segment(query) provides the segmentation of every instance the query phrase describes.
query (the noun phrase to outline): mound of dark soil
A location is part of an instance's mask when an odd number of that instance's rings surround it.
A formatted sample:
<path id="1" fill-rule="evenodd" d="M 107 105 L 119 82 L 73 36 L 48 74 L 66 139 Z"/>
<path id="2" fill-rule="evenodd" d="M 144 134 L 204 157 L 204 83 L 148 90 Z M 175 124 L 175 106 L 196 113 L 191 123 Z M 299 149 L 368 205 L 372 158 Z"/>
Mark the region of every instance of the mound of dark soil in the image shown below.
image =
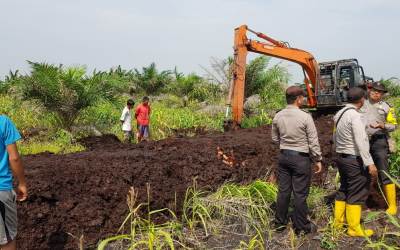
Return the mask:
<path id="1" fill-rule="evenodd" d="M 106 134 L 102 136 L 90 136 L 79 140 L 79 144 L 80 143 L 85 146 L 86 149 L 89 150 L 100 149 L 109 147 L 113 147 L 116 145 L 121 143 L 121 142 L 116 135 L 112 134 Z"/>
<path id="2" fill-rule="evenodd" d="M 238 130 L 225 133 L 208 134 L 190 138 L 175 138 L 154 142 L 131 145 L 121 144 L 115 136 L 92 137 L 82 141 L 89 150 L 84 152 L 64 155 L 51 155 L 47 154 L 26 156 L 24 160 L 30 195 L 27 202 L 19 204 L 19 249 L 77 249 L 77 242 L 70 234 L 78 237 L 84 234 L 85 246 L 94 248 L 98 240 L 117 232 L 116 231 L 127 214 L 126 196 L 130 186 L 134 186 L 139 192 L 140 202 L 146 202 L 146 183 L 151 187 L 151 208 L 169 208 L 175 210 L 181 207 L 186 189 L 196 180 L 199 186 L 213 191 L 223 183 L 229 181 L 240 183 L 247 183 L 259 178 L 267 178 L 273 168 L 277 163 L 278 148 L 271 143 L 269 126 L 259 128 Z M 321 146 L 326 160 L 330 157 L 330 142 L 332 127 L 331 118 L 323 117 L 315 121 L 319 131 Z M 315 184 L 323 181 L 324 175 L 314 178 Z"/>

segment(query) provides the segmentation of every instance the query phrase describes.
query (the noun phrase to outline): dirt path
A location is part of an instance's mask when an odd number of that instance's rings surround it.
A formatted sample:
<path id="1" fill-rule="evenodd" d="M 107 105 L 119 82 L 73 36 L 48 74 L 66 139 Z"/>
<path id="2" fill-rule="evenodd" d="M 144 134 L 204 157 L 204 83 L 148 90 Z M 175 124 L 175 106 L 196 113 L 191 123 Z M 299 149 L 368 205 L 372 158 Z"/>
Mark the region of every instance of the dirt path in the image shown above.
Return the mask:
<path id="1" fill-rule="evenodd" d="M 225 133 L 217 133 L 188 138 L 175 138 L 135 145 L 126 145 L 119 143 L 115 137 L 91 138 L 85 141 L 89 151 L 65 155 L 40 154 L 24 157 L 30 193 L 29 200 L 19 205 L 19 249 L 77 249 L 77 243 L 69 234 L 77 236 L 85 235 L 85 245 L 94 247 L 99 239 L 114 234 L 127 214 L 126 195 L 129 187 L 133 186 L 139 190 L 139 199 L 146 202 L 146 182 L 151 186 L 151 208 L 169 208 L 174 210 L 181 207 L 185 192 L 195 177 L 200 187 L 214 190 L 223 183 L 228 181 L 247 183 L 258 178 L 265 178 L 277 161 L 277 149 L 270 141 L 270 126 L 253 129 L 246 129 Z M 330 118 L 323 117 L 316 121 L 325 160 L 330 158 L 330 140 L 332 128 Z M 233 151 L 234 160 L 233 166 L 224 163 L 217 155 L 217 146 L 229 157 Z M 324 178 L 313 178 L 317 184 Z"/>

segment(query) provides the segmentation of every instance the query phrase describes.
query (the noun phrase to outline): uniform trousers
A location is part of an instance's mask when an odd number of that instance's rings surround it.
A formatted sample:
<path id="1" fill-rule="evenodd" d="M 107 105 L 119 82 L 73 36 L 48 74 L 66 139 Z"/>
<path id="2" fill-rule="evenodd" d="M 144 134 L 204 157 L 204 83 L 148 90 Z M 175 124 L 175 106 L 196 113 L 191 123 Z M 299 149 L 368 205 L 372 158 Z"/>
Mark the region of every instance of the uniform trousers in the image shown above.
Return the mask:
<path id="1" fill-rule="evenodd" d="M 286 225 L 288 222 L 288 212 L 292 191 L 294 196 L 294 211 L 292 217 L 292 221 L 295 231 L 299 232 L 302 231 L 309 232 L 311 229 L 311 223 L 308 219 L 308 214 L 309 212 L 306 200 L 308 196 L 311 182 L 311 160 L 307 154 L 289 150 L 281 150 L 281 153 L 279 157 L 278 176 L 278 192 L 275 223 L 279 225 Z"/>
<path id="2" fill-rule="evenodd" d="M 373 135 L 370 141 L 370 152 L 374 162 L 379 172 L 378 172 L 380 183 L 384 185 L 391 184 L 392 182 L 386 174 L 389 174 L 389 165 L 388 161 L 389 151 L 389 147 L 386 135 L 377 135 L 375 136 Z"/>
<path id="3" fill-rule="evenodd" d="M 340 187 L 336 195 L 336 200 L 340 201 L 344 201 L 348 204 L 355 205 L 363 205 L 368 198 L 371 179 L 370 175 L 367 168 L 364 168 L 363 163 L 361 157 L 349 155 L 339 154 L 336 160 L 336 164 L 338 168 L 340 175 Z"/>

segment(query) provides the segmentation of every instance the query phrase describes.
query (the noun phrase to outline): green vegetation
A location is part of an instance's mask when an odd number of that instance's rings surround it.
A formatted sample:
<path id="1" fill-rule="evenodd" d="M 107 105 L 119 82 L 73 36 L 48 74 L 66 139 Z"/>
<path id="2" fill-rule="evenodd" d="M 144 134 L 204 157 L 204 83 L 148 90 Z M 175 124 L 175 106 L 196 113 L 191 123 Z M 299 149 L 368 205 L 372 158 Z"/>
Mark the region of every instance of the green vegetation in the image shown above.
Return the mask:
<path id="1" fill-rule="evenodd" d="M 283 249 L 298 249 L 311 241 L 302 235 L 295 235 L 291 228 L 282 233 L 276 231 L 271 227 L 274 214 L 272 207 L 277 195 L 277 187 L 273 184 L 258 180 L 245 186 L 229 183 L 224 184 L 216 191 L 212 193 L 200 190 L 195 184 L 187 190 L 186 197 L 184 202 L 182 219 L 178 220 L 174 212 L 167 209 L 152 211 L 148 208 L 147 204 L 133 205 L 136 198 L 133 188 L 128 196 L 129 214 L 118 231 L 121 234 L 104 239 L 99 245 L 98 249 L 105 249 L 108 244 L 119 246 L 123 249 L 173 249 L 177 248 L 190 249 L 198 249 L 221 248 L 226 247 L 230 249 L 269 249 L 278 246 Z M 378 236 L 373 238 L 357 239 L 346 236 L 345 229 L 334 229 L 333 224 L 332 212 L 324 202 L 324 197 L 328 194 L 325 189 L 312 187 L 309 195 L 308 202 L 311 214 L 311 220 L 319 226 L 319 246 L 323 249 L 335 249 L 346 244 L 357 244 L 361 247 L 376 249 L 399 249 L 400 239 L 400 219 L 378 211 L 368 212 L 363 216 L 364 224 L 377 223 L 383 220 L 387 222 L 387 226 L 377 228 Z M 161 212 L 170 214 L 171 220 L 160 224 L 152 222 L 151 217 Z M 144 218 L 137 215 L 142 208 L 147 209 Z M 399 183 L 393 178 L 391 179 L 400 187 Z"/>
<path id="2" fill-rule="evenodd" d="M 229 59 L 220 61 L 214 59 L 211 66 L 219 74 L 227 79 L 219 80 L 210 76 L 202 77 L 193 73 L 185 75 L 177 70 L 158 70 L 154 63 L 141 69 L 125 70 L 119 66 L 107 71 L 96 71 L 89 73 L 83 66 L 66 67 L 62 65 L 53 65 L 45 63 L 27 62 L 31 68 L 30 73 L 23 75 L 17 71 L 9 73 L 0 84 L 0 112 L 9 116 L 15 123 L 25 139 L 18 144 L 23 154 L 32 154 L 48 151 L 54 153 L 67 153 L 79 151 L 84 149 L 77 141 L 82 137 L 94 134 L 105 133 L 115 134 L 122 140 L 122 134 L 119 121 L 120 113 L 128 98 L 133 98 L 138 103 L 143 95 L 150 95 L 152 108 L 151 123 L 152 138 L 156 140 L 182 133 L 189 135 L 195 134 L 196 130 L 221 130 L 224 117 L 224 98 L 228 90 L 230 70 L 233 60 Z M 282 82 L 288 79 L 288 75 L 284 68 L 277 65 L 268 68 L 269 59 L 265 57 L 259 57 L 250 62 L 248 77 L 255 80 L 250 85 L 253 92 L 260 90 L 283 88 Z M 273 105 L 259 106 L 260 114 L 244 118 L 243 123 L 244 127 L 254 127 L 270 123 L 271 119 L 266 111 L 268 107 L 275 107 L 282 106 L 274 101 L 282 97 L 278 95 L 269 96 L 269 92 L 265 91 L 264 100 L 269 100 Z"/>
<path id="3" fill-rule="evenodd" d="M 34 154 L 44 152 L 67 153 L 85 150 L 78 142 L 79 138 L 98 133 L 112 133 L 122 139 L 119 117 L 127 99 L 133 97 L 137 103 L 143 95 L 151 96 L 151 137 L 156 140 L 182 133 L 192 135 L 196 133 L 196 129 L 221 131 L 224 118 L 223 103 L 229 88 L 233 59 L 229 58 L 225 60 L 213 59 L 211 64 L 212 70 L 207 70 L 208 76 L 204 77 L 194 74 L 185 75 L 176 70 L 158 70 L 154 63 L 140 69 L 125 70 L 119 67 L 105 71 L 95 71 L 89 74 L 83 66 L 69 67 L 30 62 L 31 70 L 30 74 L 22 75 L 17 71 L 9 73 L 0 84 L 0 112 L 9 116 L 16 124 L 24 138 L 18 145 L 22 154 Z M 165 209 L 153 211 L 149 207 L 151 196 L 145 204 L 137 204 L 137 193 L 132 188 L 127 198 L 129 213 L 115 236 L 104 240 L 98 245 L 99 249 L 107 249 L 108 244 L 119 244 L 124 249 L 170 249 L 179 248 L 208 249 L 211 239 L 217 242 L 232 242 L 231 248 L 240 249 L 267 249 L 277 244 L 283 248 L 295 249 L 303 244 L 306 239 L 302 236 L 296 236 L 292 230 L 287 230 L 280 243 L 275 239 L 280 234 L 271 228 L 271 221 L 273 217 L 273 204 L 276 199 L 277 191 L 276 185 L 259 180 L 247 185 L 227 183 L 212 193 L 197 189 L 195 183 L 187 192 L 182 210 L 182 217 L 178 217 L 176 211 Z M 246 97 L 260 93 L 261 104 L 257 107 L 258 113 L 243 119 L 242 127 L 257 127 L 271 122 L 270 111 L 284 106 L 284 89 L 289 77 L 287 70 L 278 64 L 269 67 L 269 58 L 261 56 L 251 61 L 247 67 L 246 78 Z M 308 202 L 311 212 L 311 219 L 320 226 L 320 247 L 324 249 L 336 249 L 342 244 L 346 236 L 343 231 L 332 228 L 332 212 L 324 201 L 327 190 L 312 187 Z M 367 224 L 383 219 L 389 226 L 380 230 L 380 237 L 373 239 L 364 239 L 364 247 L 380 249 L 398 249 L 400 225 L 399 219 L 382 213 L 371 212 L 365 216 Z M 400 176 L 400 130 L 392 134 L 398 149 L 390 158 L 390 173 L 394 176 Z M 400 87 L 389 80 L 383 81 L 390 91 L 390 103 L 394 105 L 398 117 L 400 117 Z M 160 214 L 167 214 L 170 220 L 160 224 L 153 219 Z"/>
<path id="4" fill-rule="evenodd" d="M 112 242 L 117 242 L 126 249 L 146 248 L 151 249 L 156 248 L 153 243 L 157 242 L 159 249 L 163 246 L 169 249 L 192 246 L 196 249 L 207 249 L 207 242 L 203 240 L 211 236 L 223 241 L 226 236 L 238 238 L 236 247 L 242 249 L 267 249 L 266 244 L 271 244 L 271 240 L 275 233 L 270 224 L 273 218 L 272 205 L 277 196 L 277 187 L 273 184 L 259 180 L 245 186 L 229 183 L 223 185 L 216 192 L 212 193 L 199 190 L 195 184 L 187 192 L 183 207 L 182 223 L 178 223 L 175 213 L 167 209 L 153 211 L 147 210 L 145 220 L 138 216 L 140 208 L 147 204 L 135 205 L 136 196 L 132 188 L 128 196 L 128 205 L 130 212 L 119 230 L 120 235 L 107 238 L 100 243 L 98 249 L 103 249 Z M 309 200 L 309 205 L 314 215 L 318 215 L 317 211 L 322 207 L 321 202 L 326 192 L 317 188 L 312 188 Z M 166 212 L 172 215 L 172 221 L 160 224 L 149 223 L 151 216 L 161 212 Z M 292 235 L 292 240 L 286 244 L 296 245 L 297 238 Z M 228 231 L 233 228 L 240 237 Z M 122 230 L 128 225 L 129 221 L 131 226 L 126 229 L 128 233 Z M 326 220 L 321 217 L 313 217 L 317 220 Z"/>
<path id="5" fill-rule="evenodd" d="M 31 69 L 31 74 L 14 80 L 21 93 L 23 99 L 36 100 L 47 110 L 56 114 L 58 125 L 70 131 L 75 120 L 79 115 L 80 111 L 92 105 L 101 99 L 108 100 L 113 100 L 118 92 L 119 94 L 124 87 L 124 83 L 115 79 L 111 79 L 108 74 L 102 73 L 95 73 L 91 76 L 87 76 L 85 68 L 81 67 L 72 67 L 64 69 L 62 66 L 55 66 L 42 63 L 37 63 L 29 62 Z"/>
<path id="6" fill-rule="evenodd" d="M 119 233 L 125 228 L 127 228 L 128 233 L 111 237 L 102 241 L 98 246 L 98 250 L 104 250 L 110 243 L 115 242 L 122 244 L 123 249 L 169 249 L 174 250 L 176 245 L 183 246 L 176 238 L 182 238 L 178 236 L 182 235 L 182 226 L 176 219 L 175 213 L 168 209 L 164 209 L 153 211 L 149 209 L 150 198 L 147 204 L 137 204 L 137 193 L 132 187 L 127 197 L 127 201 L 130 212 L 119 229 Z M 175 219 L 161 224 L 157 224 L 153 222 L 152 217 L 165 212 L 169 213 Z M 139 215 L 140 210 L 147 205 L 146 219 Z"/>
<path id="7" fill-rule="evenodd" d="M 256 58 L 247 65 L 245 83 L 245 96 L 248 97 L 255 94 L 260 94 L 263 105 L 262 106 L 268 110 L 275 110 L 285 106 L 285 97 L 284 92 L 287 83 L 290 77 L 287 68 L 283 67 L 278 64 L 273 65 L 272 67 L 268 67 L 270 61 L 270 57 L 261 56 Z"/>
<path id="8" fill-rule="evenodd" d="M 400 85 L 394 81 L 400 82 L 398 78 L 391 77 L 393 78 L 385 79 L 381 79 L 381 81 L 385 86 L 389 92 L 392 97 L 400 97 Z"/>

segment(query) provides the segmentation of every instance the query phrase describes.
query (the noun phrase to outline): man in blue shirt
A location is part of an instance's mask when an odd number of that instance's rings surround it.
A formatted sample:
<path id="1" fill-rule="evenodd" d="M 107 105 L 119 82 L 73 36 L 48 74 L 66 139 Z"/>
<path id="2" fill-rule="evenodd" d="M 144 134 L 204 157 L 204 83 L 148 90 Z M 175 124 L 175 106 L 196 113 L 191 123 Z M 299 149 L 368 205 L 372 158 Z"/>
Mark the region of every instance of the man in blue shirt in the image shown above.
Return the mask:
<path id="1" fill-rule="evenodd" d="M 17 129 L 11 120 L 6 116 L 0 114 L 0 249 L 5 250 L 16 250 L 17 220 L 17 215 L 16 200 L 23 201 L 27 199 L 27 188 L 25 179 L 24 170 L 17 148 L 16 143 L 21 137 Z M 15 191 L 13 189 L 13 174 L 17 180 L 17 187 Z"/>

